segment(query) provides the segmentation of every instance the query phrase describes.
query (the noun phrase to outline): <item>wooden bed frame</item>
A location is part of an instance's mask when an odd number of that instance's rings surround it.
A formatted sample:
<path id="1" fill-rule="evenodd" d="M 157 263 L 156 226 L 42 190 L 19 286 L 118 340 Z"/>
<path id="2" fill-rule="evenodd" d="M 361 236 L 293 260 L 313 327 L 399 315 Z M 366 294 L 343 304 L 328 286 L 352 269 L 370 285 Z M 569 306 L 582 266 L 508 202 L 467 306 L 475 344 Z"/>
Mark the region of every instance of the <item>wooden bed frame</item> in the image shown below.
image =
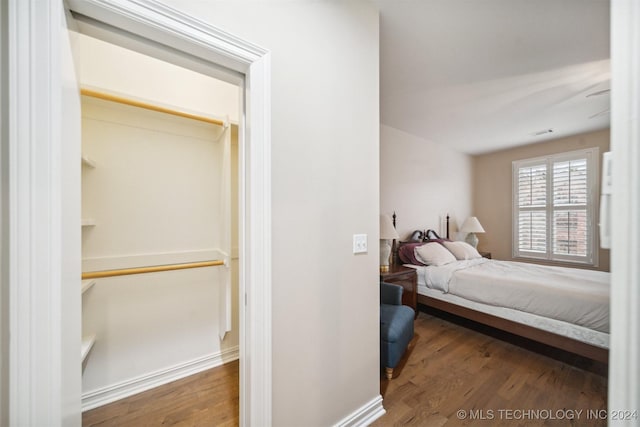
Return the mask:
<path id="1" fill-rule="evenodd" d="M 418 294 L 418 303 L 428 307 L 432 308 L 483 324 L 494 328 L 538 342 L 600 362 L 608 363 L 608 349 L 601 348 L 587 343 L 530 326 L 457 305 L 423 295 Z"/>
<path id="2" fill-rule="evenodd" d="M 424 295 L 418 294 L 418 303 L 425 306 L 467 319 L 516 335 L 597 361 L 608 364 L 609 350 L 537 328 L 468 308 L 433 298 Z M 403 264 L 397 257 L 397 249 L 404 244 L 416 242 L 398 242 L 397 248 L 394 244 L 394 257 L 396 262 Z M 447 214 L 447 230 L 446 235 L 449 236 L 449 218 Z M 393 221 L 395 227 L 396 216 L 394 212 Z"/>

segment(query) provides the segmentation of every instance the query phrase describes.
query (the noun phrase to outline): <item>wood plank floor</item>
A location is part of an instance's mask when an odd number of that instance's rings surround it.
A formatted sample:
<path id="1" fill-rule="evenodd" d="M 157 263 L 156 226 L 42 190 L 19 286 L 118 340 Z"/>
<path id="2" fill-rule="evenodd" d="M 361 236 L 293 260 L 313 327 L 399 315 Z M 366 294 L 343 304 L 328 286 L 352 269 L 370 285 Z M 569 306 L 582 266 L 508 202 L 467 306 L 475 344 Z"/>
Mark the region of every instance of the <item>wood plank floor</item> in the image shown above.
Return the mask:
<path id="1" fill-rule="evenodd" d="M 605 426 L 607 421 L 599 418 L 606 409 L 607 393 L 606 366 L 574 355 L 546 349 L 555 359 L 495 338 L 503 333 L 478 325 L 460 324 L 421 312 L 414 326 L 419 338 L 398 377 L 390 381 L 381 378 L 381 388 L 387 413 L 372 426 L 457 426 L 461 425 L 490 426 L 550 425 L 557 426 Z M 539 350 L 539 345 L 510 336 L 524 346 L 534 347 Z"/>
<path id="2" fill-rule="evenodd" d="M 508 337 L 511 342 L 519 342 L 517 346 L 501 340 L 504 335 L 489 328 L 444 316 L 447 320 L 420 312 L 414 328 L 419 338 L 398 377 L 389 382 L 381 377 L 381 388 L 387 413 L 372 426 L 513 426 L 529 425 L 572 426 L 606 426 L 606 421 L 586 412 L 606 409 L 607 389 L 606 366 L 558 351 L 543 349 L 552 358 L 527 349 L 541 350 L 538 345 L 512 336 Z M 238 426 L 238 361 L 157 388 L 87 412 L 83 414 L 83 426 L 116 426 L 120 427 L 157 426 Z M 458 411 L 465 411 L 464 419 L 458 416 Z M 557 419 L 574 415 L 574 419 Z"/>
<path id="3" fill-rule="evenodd" d="M 231 427 L 239 425 L 239 362 L 235 361 L 153 389 L 83 413 L 82 426 L 146 427 L 165 426 L 183 427 L 200 426 L 204 427 L 217 426 Z"/>

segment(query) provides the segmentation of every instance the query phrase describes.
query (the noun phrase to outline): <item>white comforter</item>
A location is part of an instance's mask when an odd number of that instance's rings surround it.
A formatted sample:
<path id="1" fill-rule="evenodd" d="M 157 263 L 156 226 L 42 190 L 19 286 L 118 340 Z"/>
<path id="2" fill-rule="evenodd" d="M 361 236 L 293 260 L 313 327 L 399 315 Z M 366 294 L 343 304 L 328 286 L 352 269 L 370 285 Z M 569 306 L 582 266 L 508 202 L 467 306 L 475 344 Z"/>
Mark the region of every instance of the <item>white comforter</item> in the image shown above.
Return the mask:
<path id="1" fill-rule="evenodd" d="M 609 308 L 610 274 L 598 271 L 546 266 L 514 262 L 482 259 L 459 261 L 438 267 L 423 267 L 426 286 L 435 289 L 481 303 L 510 308 L 572 323 L 603 332 L 609 333 Z"/>

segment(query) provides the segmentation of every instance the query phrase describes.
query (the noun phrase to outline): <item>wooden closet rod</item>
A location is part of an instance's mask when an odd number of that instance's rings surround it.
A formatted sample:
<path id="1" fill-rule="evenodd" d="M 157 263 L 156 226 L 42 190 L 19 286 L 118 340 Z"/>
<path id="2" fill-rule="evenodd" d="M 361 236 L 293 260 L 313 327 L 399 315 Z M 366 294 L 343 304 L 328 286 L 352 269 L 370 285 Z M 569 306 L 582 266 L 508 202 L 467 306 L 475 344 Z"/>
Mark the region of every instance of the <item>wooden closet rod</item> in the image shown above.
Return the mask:
<path id="1" fill-rule="evenodd" d="M 200 121 L 221 126 L 224 126 L 225 122 L 220 120 L 176 110 L 135 100 L 93 90 L 82 88 L 80 93 L 83 95 L 128 105 L 173 115 Z"/>
<path id="2" fill-rule="evenodd" d="M 107 270 L 91 272 L 86 272 L 82 273 L 82 280 L 111 277 L 117 276 L 138 274 L 155 272 L 159 272 L 177 270 L 206 267 L 225 265 L 223 260 L 210 260 L 212 261 L 208 261 L 163 265 L 142 267 L 123 269 Z"/>

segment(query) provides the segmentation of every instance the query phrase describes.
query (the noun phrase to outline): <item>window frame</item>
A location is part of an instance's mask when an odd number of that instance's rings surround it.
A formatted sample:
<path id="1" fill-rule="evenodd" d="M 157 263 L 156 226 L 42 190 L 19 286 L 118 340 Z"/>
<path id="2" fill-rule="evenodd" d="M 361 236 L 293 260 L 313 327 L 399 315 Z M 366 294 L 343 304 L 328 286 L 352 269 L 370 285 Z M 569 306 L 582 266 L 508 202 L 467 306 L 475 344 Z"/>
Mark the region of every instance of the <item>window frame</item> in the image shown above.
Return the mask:
<path id="1" fill-rule="evenodd" d="M 597 219 L 599 200 L 598 194 L 599 188 L 599 147 L 591 148 L 559 153 L 533 158 L 512 161 L 512 258 L 531 259 L 594 266 L 598 266 L 598 246 Z M 586 203 L 587 225 L 587 250 L 585 256 L 558 254 L 554 253 L 553 228 L 554 212 L 558 210 L 573 210 L 577 207 L 559 206 L 555 207 L 553 203 L 553 167 L 555 163 L 586 158 L 587 172 L 587 199 Z M 519 172 L 521 168 L 538 166 L 545 165 L 546 169 L 546 183 L 545 206 L 522 209 L 519 204 Z M 520 215 L 521 211 L 543 211 L 546 215 L 546 247 L 544 253 L 524 250 L 520 249 L 519 229 Z"/>

